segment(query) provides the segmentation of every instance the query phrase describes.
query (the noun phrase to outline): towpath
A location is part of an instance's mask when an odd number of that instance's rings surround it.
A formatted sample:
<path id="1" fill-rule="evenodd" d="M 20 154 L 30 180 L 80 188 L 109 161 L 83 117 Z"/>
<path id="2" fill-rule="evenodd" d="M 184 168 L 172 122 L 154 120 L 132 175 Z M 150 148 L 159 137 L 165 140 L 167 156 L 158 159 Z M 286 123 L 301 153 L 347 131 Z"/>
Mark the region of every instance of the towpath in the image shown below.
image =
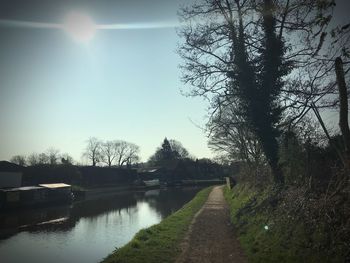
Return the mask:
<path id="1" fill-rule="evenodd" d="M 218 187 L 214 187 L 202 209 L 198 212 L 193 220 L 188 233 L 182 245 L 182 252 L 176 262 L 179 263 L 230 263 L 228 262 L 239 263 L 247 262 L 246 256 L 244 254 L 237 239 L 232 225 L 230 222 L 229 209 L 223 195 L 223 187 L 216 186 Z"/>

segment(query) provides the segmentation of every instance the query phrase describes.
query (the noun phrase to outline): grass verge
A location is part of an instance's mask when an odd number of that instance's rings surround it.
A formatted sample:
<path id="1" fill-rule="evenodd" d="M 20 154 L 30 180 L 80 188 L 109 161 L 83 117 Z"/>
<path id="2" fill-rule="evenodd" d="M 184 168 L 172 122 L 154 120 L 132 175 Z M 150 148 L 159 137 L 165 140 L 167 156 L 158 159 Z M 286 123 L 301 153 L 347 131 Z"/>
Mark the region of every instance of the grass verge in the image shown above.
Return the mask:
<path id="1" fill-rule="evenodd" d="M 194 216 L 204 204 L 207 199 L 212 187 L 208 187 L 200 191 L 190 202 L 186 204 L 179 210 L 162 221 L 158 224 L 145 229 L 140 230 L 131 241 L 124 246 L 116 250 L 101 262 L 108 263 L 112 262 L 123 263 L 135 263 L 160 262 L 164 263 L 169 262 L 174 262 L 180 251 L 180 244 L 187 232 L 189 226 Z"/>
<path id="2" fill-rule="evenodd" d="M 242 247 L 247 255 L 250 262 L 306 262 L 310 263 L 315 262 L 344 262 L 344 251 L 340 250 L 334 246 L 335 252 L 331 251 L 328 239 L 322 222 L 315 222 L 312 227 L 305 224 L 305 218 L 293 212 L 283 200 L 275 204 L 271 205 L 271 195 L 272 189 L 267 189 L 260 191 L 246 185 L 237 185 L 231 190 L 224 188 L 224 195 L 230 207 L 231 219 L 237 230 L 237 234 Z"/>

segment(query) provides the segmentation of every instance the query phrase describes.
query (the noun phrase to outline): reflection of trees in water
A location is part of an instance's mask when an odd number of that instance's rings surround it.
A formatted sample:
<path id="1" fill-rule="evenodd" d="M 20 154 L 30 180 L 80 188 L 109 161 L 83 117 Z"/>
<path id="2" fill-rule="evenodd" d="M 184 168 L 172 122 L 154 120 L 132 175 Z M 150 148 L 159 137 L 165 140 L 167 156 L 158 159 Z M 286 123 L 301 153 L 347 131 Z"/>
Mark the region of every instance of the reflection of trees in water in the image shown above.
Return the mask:
<path id="1" fill-rule="evenodd" d="M 71 217 L 81 218 L 86 217 L 93 218 L 98 216 L 103 213 L 115 211 L 119 211 L 122 209 L 127 209 L 133 207 L 135 207 L 137 203 L 135 197 L 131 194 L 122 194 L 124 195 L 105 196 L 97 199 L 87 200 L 75 203 L 71 211 Z"/>
<path id="2" fill-rule="evenodd" d="M 137 202 L 133 194 L 124 195 L 106 196 L 100 197 L 96 199 L 80 201 L 71 205 L 58 206 L 46 208 L 19 210 L 0 214 L 0 239 L 8 238 L 13 235 L 22 230 L 33 232 L 51 231 L 53 232 L 70 231 L 81 218 L 88 218 L 89 220 L 93 220 L 103 213 L 110 213 L 114 211 L 119 213 L 124 209 L 126 213 L 130 213 L 130 210 L 136 207 Z M 61 218 L 66 218 L 66 220 L 50 223 L 49 221 L 55 220 Z M 47 224 L 43 223 L 44 222 L 48 222 Z"/>
<path id="3" fill-rule="evenodd" d="M 99 198 L 95 199 L 86 200 L 74 203 L 70 210 L 70 214 L 68 219 L 61 223 L 55 225 L 49 226 L 55 231 L 69 231 L 74 228 L 76 224 L 81 218 L 85 218 L 91 223 L 97 219 L 101 215 L 106 213 L 107 215 L 111 213 L 116 212 L 120 214 L 122 210 L 127 212 L 134 207 L 136 207 L 137 202 L 133 195 L 128 194 L 128 195 L 101 196 Z"/>
<path id="4" fill-rule="evenodd" d="M 43 222 L 69 216 L 70 205 L 64 205 L 62 206 L 58 206 L 46 208 L 37 208 L 33 209 L 17 210 L 4 213 L 0 213 L 0 230 L 8 228 L 17 228 L 21 226 L 37 224 Z"/>
<path id="5" fill-rule="evenodd" d="M 105 223 L 109 223 L 112 220 L 120 220 L 124 218 L 133 221 L 138 209 L 137 203 L 142 201 L 146 202 L 163 218 L 169 215 L 182 207 L 187 202 L 193 198 L 200 188 L 170 188 L 163 190 L 151 190 L 144 192 L 131 192 L 122 194 L 105 196 L 100 196 L 95 199 L 85 200 L 73 203 L 72 205 L 65 205 L 43 208 L 20 210 L 0 214 L 0 239 L 6 239 L 20 231 L 26 230 L 33 233 L 40 232 L 64 232 L 71 231 L 76 225 L 81 218 L 86 219 L 86 228 L 93 227 L 98 222 L 100 215 L 105 214 Z M 55 222 L 47 222 L 62 218 L 66 218 L 66 220 Z M 116 224 L 121 223 L 116 221 Z"/>
<path id="6" fill-rule="evenodd" d="M 62 205 L 60 206 L 41 208 L 30 209 L 18 210 L 12 211 L 0 214 L 0 239 L 4 239 L 9 237 L 13 235 L 22 230 L 27 230 L 29 231 L 34 230 L 32 226 L 40 223 L 58 219 L 61 218 L 68 218 L 70 211 L 70 205 Z M 47 228 L 48 224 L 42 225 L 38 227 L 42 228 Z"/>
<path id="7" fill-rule="evenodd" d="M 129 217 L 135 213 L 137 202 L 135 198 L 131 192 L 127 194 L 113 195 L 105 196 L 101 196 L 97 199 L 86 200 L 75 204 L 74 205 L 71 211 L 70 221 L 78 222 L 82 218 L 86 219 L 84 222 L 88 232 L 90 228 L 94 228 L 97 223 L 102 223 L 99 221 L 101 215 L 104 214 L 104 224 L 108 224 L 112 220 L 120 219 L 128 215 Z M 119 214 L 117 217 L 115 213 Z"/>
<path id="8" fill-rule="evenodd" d="M 149 195 L 145 194 L 143 199 L 148 202 L 150 206 L 156 210 L 161 216 L 163 218 L 178 210 L 186 203 L 192 199 L 195 195 L 201 188 L 169 188 L 164 190 L 160 190 L 158 195 Z"/>

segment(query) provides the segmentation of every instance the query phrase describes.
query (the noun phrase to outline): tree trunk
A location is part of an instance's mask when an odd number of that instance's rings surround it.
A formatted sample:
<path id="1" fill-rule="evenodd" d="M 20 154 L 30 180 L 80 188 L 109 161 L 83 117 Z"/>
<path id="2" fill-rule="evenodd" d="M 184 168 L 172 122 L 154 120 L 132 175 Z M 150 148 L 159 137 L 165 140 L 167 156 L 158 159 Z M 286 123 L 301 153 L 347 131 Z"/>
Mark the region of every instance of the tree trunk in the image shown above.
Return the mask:
<path id="1" fill-rule="evenodd" d="M 269 164 L 271 168 L 272 173 L 275 185 L 283 186 L 285 182 L 284 183 L 284 178 L 283 173 L 280 166 L 279 166 L 277 162 L 272 161 L 272 163 L 270 160 Z"/>
<path id="2" fill-rule="evenodd" d="M 348 165 L 349 165 L 350 155 L 350 131 L 348 121 L 348 104 L 347 89 L 345 81 L 343 65 L 343 63 L 340 57 L 337 57 L 335 61 L 335 68 L 337 81 L 339 92 L 340 107 L 339 118 L 339 125 L 341 130 L 344 143 L 345 149 Z"/>

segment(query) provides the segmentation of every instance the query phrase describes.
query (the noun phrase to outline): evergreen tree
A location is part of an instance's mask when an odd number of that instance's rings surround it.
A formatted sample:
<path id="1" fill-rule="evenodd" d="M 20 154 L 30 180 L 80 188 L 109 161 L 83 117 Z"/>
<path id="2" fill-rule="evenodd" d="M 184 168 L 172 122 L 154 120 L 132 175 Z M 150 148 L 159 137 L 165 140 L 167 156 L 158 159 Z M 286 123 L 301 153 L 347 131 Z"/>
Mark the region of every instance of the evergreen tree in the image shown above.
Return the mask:
<path id="1" fill-rule="evenodd" d="M 149 161 L 150 163 L 158 165 L 162 165 L 167 162 L 172 160 L 188 158 L 189 156 L 188 150 L 184 148 L 181 143 L 175 140 L 169 140 L 165 137 L 162 144 L 150 158 Z"/>
<path id="2" fill-rule="evenodd" d="M 170 144 L 167 138 L 165 138 L 162 144 L 162 146 L 160 150 L 161 155 L 161 159 L 164 160 L 170 160 L 175 159 L 175 154 L 172 149 Z"/>

